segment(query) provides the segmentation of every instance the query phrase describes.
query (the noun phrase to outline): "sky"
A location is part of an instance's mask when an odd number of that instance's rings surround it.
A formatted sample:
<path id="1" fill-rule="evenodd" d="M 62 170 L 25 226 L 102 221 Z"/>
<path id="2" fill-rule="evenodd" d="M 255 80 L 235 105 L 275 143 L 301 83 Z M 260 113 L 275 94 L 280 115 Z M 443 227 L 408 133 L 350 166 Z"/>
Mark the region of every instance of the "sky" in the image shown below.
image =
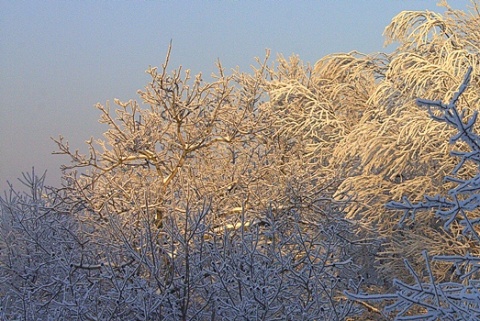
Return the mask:
<path id="1" fill-rule="evenodd" d="M 354 51 L 369 53 L 391 51 L 392 47 L 383 48 L 383 30 L 395 15 L 405 10 L 430 10 L 442 13 L 435 0 L 351 0 L 283 1 L 279 0 L 243 1 L 196 0 L 184 1 L 20 1 L 0 0 L 0 193 L 7 188 L 7 180 L 20 188 L 17 178 L 34 167 L 37 173 L 47 172 L 47 184 L 60 185 L 60 165 L 69 162 L 66 156 L 50 154 L 57 149 L 51 137 L 63 135 L 73 149 L 85 150 L 85 141 L 91 137 L 100 138 L 106 127 L 98 123 L 99 111 L 93 105 L 117 99 L 121 100 L 138 99 L 137 91 L 147 85 L 149 78 L 145 71 L 150 66 L 161 66 L 171 40 L 173 45 L 170 66 L 171 70 L 181 65 L 195 73 L 201 72 L 206 76 L 215 71 L 215 64 L 218 59 L 228 71 L 238 66 L 243 71 L 249 71 L 255 57 L 264 57 L 266 48 L 271 50 L 272 56 L 297 54 L 304 62 L 314 63 L 327 54 Z M 469 1 L 452 0 L 448 3 L 455 8 L 465 9 Z"/>

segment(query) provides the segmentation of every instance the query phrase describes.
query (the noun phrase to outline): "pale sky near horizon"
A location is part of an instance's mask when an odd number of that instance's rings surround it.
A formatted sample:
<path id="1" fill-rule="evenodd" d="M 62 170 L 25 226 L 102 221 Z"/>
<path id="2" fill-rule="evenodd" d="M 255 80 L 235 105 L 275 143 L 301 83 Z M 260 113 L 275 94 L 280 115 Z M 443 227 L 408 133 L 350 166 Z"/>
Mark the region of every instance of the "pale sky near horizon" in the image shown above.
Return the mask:
<path id="1" fill-rule="evenodd" d="M 383 48 L 383 30 L 395 15 L 404 10 L 429 10 L 440 12 L 445 10 L 436 6 L 437 0 L 389 0 L 241 1 L 17 1 L 0 0 L 0 195 L 7 186 L 6 179 L 19 186 L 16 178 L 34 166 L 37 173 L 47 170 L 47 183 L 57 185 L 60 181 L 59 165 L 68 162 L 67 157 L 50 154 L 57 148 L 51 138 L 62 134 L 74 149 L 85 150 L 84 141 L 92 136 L 98 138 L 106 128 L 98 123 L 99 111 L 93 107 L 98 101 L 103 104 L 116 98 L 123 100 L 138 99 L 136 91 L 143 88 L 150 80 L 144 71 L 150 66 L 161 66 L 170 41 L 174 42 L 170 68 L 182 67 L 209 75 L 215 70 L 215 63 L 218 58 L 227 70 L 237 67 L 246 72 L 256 56 L 264 56 L 266 47 L 271 50 L 272 56 L 298 54 L 303 61 L 312 63 L 330 53 L 357 51 L 368 53 L 390 50 Z M 448 1 L 453 8 L 466 9 L 469 0 Z"/>

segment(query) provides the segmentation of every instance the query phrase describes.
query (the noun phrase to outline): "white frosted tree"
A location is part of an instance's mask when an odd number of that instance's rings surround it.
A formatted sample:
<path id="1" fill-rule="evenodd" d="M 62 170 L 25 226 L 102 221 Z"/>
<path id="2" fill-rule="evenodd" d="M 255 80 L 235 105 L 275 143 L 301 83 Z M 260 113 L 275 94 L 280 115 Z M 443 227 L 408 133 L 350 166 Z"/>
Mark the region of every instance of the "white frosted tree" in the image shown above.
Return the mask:
<path id="1" fill-rule="evenodd" d="M 87 316 L 91 307 L 97 305 L 97 298 L 100 294 L 97 285 L 90 280 L 96 278 L 90 271 L 77 268 L 81 266 L 88 265 L 97 260 L 96 248 L 91 248 L 89 235 L 80 231 L 83 229 L 80 217 L 73 217 L 63 202 L 63 198 L 44 186 L 45 175 L 37 176 L 33 173 L 23 175 L 22 183 L 29 189 L 25 192 L 17 192 L 11 187 L 0 200 L 0 315 L 2 320 L 56 320 L 69 319 L 79 315 Z"/>
<path id="2" fill-rule="evenodd" d="M 462 289 L 453 265 L 472 268 L 480 251 L 473 234 L 461 234 L 465 227 L 451 211 L 454 192 L 462 206 L 476 206 L 474 200 L 464 204 L 467 189 L 476 188 L 470 178 L 478 173 L 475 152 L 460 167 L 447 153 L 459 149 L 457 156 L 464 157 L 469 143 L 462 137 L 450 145 L 447 139 L 459 128 L 446 115 L 457 107 L 422 101 L 430 108 L 417 108 L 416 97 L 432 97 L 445 101 L 451 98 L 469 65 L 471 86 L 461 90 L 457 97 L 467 111 L 460 117 L 470 118 L 478 106 L 479 18 L 477 1 L 467 13 L 447 7 L 444 15 L 429 12 L 403 12 L 396 16 L 385 30 L 386 41 L 400 44 L 392 54 L 367 55 L 355 52 L 325 56 L 310 67 L 297 57 L 258 60 L 251 73 L 233 72 L 229 75 L 220 64 L 210 83 L 181 69 L 169 71 L 170 50 L 163 66 L 146 70 L 152 79 L 140 93 L 140 101 L 114 101 L 114 106 L 97 104 L 106 131 L 101 139 L 88 140 L 86 156 L 71 148 L 64 137 L 57 138 L 58 153 L 71 160 L 64 168 L 62 188 L 45 190 L 42 177 L 24 176 L 31 194 L 20 194 L 12 188 L 1 200 L 0 265 L 2 317 L 31 319 L 66 318 L 136 320 L 277 319 L 306 320 L 325 319 L 342 320 L 358 312 L 343 292 L 361 300 L 361 285 L 386 293 L 392 274 L 405 293 L 409 283 L 418 281 L 415 293 L 452 285 L 452 289 Z M 403 215 L 385 208 L 385 202 L 406 196 L 409 202 L 389 204 L 407 211 L 400 228 L 398 224 Z M 432 302 L 416 300 L 414 306 L 395 305 L 422 313 L 420 303 L 445 306 L 439 293 Z M 434 259 L 427 270 L 429 281 L 414 273 L 424 266 L 423 250 Z M 421 209 L 434 205 L 446 206 L 436 217 Z M 442 179 L 454 170 L 457 176 L 444 184 Z M 425 195 L 450 195 L 421 201 Z M 363 302 L 378 317 L 379 310 Z M 469 216 L 472 228 L 478 218 Z M 465 132 L 476 127 L 472 120 Z"/>
<path id="3" fill-rule="evenodd" d="M 332 196 L 338 183 L 332 170 L 326 167 L 331 156 L 314 151 L 330 149 L 328 139 L 339 139 L 343 130 L 341 121 L 322 124 L 333 112 L 313 84 L 311 69 L 294 57 L 288 61 L 280 57 L 277 66 L 267 66 L 267 60 L 260 62 L 251 75 L 235 71 L 228 77 L 220 65 L 218 74 L 210 84 L 181 70 L 167 72 L 170 52 L 162 69 L 150 68 L 151 81 L 141 94 L 142 103 L 116 101 L 116 111 L 100 105 L 101 122 L 108 126 L 103 140 L 89 140 L 87 156 L 72 150 L 62 136 L 56 141 L 60 153 L 68 156 L 72 162 L 64 166 L 64 186 L 46 193 L 41 179 L 28 175 L 27 185 L 31 186 L 31 195 L 20 196 L 12 188 L 8 197 L 2 199 L 0 273 L 4 317 L 34 320 L 75 318 L 93 320 L 315 320 L 319 319 L 340 320 L 360 312 L 342 293 L 347 289 L 357 291 L 363 280 L 353 258 L 370 244 L 359 242 L 353 231 L 353 223 L 342 218 L 345 202 L 333 201 Z M 320 110 L 325 112 L 309 124 L 299 125 L 308 115 Z M 286 124 L 284 117 L 289 105 L 291 118 Z M 310 110 L 300 108 L 307 99 Z"/>
<path id="4" fill-rule="evenodd" d="M 305 219 L 301 208 L 283 209 L 272 207 L 264 209 L 263 220 L 246 221 L 245 210 L 241 211 L 239 225 L 217 227 L 212 225 L 208 216 L 212 214 L 211 202 L 206 202 L 199 208 L 186 208 L 183 217 L 165 219 L 161 228 L 156 227 L 146 216 L 138 220 L 140 226 L 122 225 L 115 212 L 103 218 L 109 222 L 99 221 L 96 213 L 90 210 L 73 210 L 64 196 L 43 187 L 44 177 L 37 177 L 34 173 L 25 175 L 25 182 L 31 189 L 29 193 L 19 194 L 12 189 L 5 197 L 0 199 L 1 210 L 0 233 L 0 289 L 1 315 L 3 319 L 42 320 L 75 319 L 98 320 L 207 320 L 228 319 L 251 320 L 314 320 L 319 319 L 342 320 L 361 311 L 340 294 L 346 289 L 358 291 L 361 281 L 358 270 L 347 250 L 352 249 L 350 223 L 337 219 L 319 222 Z"/>
<path id="5" fill-rule="evenodd" d="M 404 214 L 399 223 L 400 228 L 415 222 L 417 213 L 424 211 L 431 213 L 444 222 L 443 227 L 460 245 L 474 249 L 480 247 L 480 220 L 478 213 L 480 206 L 480 175 L 478 171 L 480 167 L 480 137 L 476 132 L 477 111 L 460 110 L 458 106 L 460 98 L 470 83 L 472 67 L 467 72 L 463 83 L 447 105 L 441 101 L 418 99 L 416 104 L 427 109 L 432 119 L 452 127 L 457 133 L 449 139 L 449 144 L 455 144 L 460 142 L 463 149 L 450 152 L 458 161 L 450 176 L 446 176 L 445 180 L 448 190 L 447 195 L 426 196 L 422 202 L 412 202 L 405 196 L 402 202 L 392 201 L 387 204 L 387 208 L 394 210 L 402 210 Z M 418 273 L 405 258 L 404 262 L 414 281 L 413 285 L 396 278 L 392 280 L 397 292 L 389 294 L 353 294 L 346 292 L 351 298 L 362 301 L 385 301 L 390 303 L 384 308 L 384 314 L 393 314 L 396 320 L 478 320 L 480 316 L 480 257 L 467 252 L 464 256 L 457 253 L 455 244 L 451 244 L 450 252 L 433 256 L 431 260 L 448 264 L 456 277 L 450 281 L 438 281 L 431 267 L 430 258 L 426 250 L 421 253 L 427 265 Z M 477 169 L 476 173 L 471 176 L 471 170 L 463 171 L 466 166 L 472 166 Z"/>

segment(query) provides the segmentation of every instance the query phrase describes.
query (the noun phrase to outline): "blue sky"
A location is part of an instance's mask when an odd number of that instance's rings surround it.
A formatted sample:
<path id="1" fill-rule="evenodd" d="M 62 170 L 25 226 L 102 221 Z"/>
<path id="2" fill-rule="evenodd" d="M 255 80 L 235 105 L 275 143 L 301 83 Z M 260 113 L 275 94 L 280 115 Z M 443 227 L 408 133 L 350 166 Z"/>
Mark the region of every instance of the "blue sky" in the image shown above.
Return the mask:
<path id="1" fill-rule="evenodd" d="M 396 14 L 404 10 L 431 10 L 443 12 L 435 0 L 351 0 L 287 1 L 193 1 L 0 1 L 0 190 L 6 189 L 6 179 L 15 183 L 22 171 L 30 171 L 33 165 L 38 173 L 47 170 L 48 183 L 58 185 L 60 176 L 59 165 L 68 161 L 66 157 L 50 154 L 57 148 L 50 137 L 66 136 L 72 146 L 84 151 L 84 141 L 92 136 L 99 137 L 105 128 L 97 122 L 99 112 L 92 106 L 118 98 L 122 100 L 137 99 L 136 91 L 144 87 L 150 78 L 144 72 L 150 65 L 159 66 L 163 62 L 170 40 L 174 43 L 170 68 L 180 66 L 209 75 L 215 70 L 215 62 L 218 58 L 227 69 L 238 67 L 246 72 L 256 56 L 263 56 L 268 47 L 274 56 L 298 54 L 302 60 L 311 63 L 328 54 L 355 50 L 366 53 L 392 50 L 383 46 L 383 29 Z M 455 8 L 465 9 L 469 1 L 448 1 Z"/>

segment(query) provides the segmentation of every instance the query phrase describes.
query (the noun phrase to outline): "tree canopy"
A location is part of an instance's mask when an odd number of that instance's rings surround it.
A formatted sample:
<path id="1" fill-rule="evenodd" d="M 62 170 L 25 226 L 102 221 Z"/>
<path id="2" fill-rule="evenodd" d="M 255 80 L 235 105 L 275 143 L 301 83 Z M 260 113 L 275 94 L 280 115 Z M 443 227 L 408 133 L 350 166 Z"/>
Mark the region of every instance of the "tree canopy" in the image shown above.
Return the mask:
<path id="1" fill-rule="evenodd" d="M 45 189 L 42 177 L 24 176 L 24 183 L 31 188 L 31 195 L 21 195 L 12 189 L 1 201 L 0 247 L 0 305 L 6 307 L 0 316 L 31 318 L 80 316 L 84 319 L 193 320 L 217 319 L 321 319 L 342 320 L 372 313 L 387 318 L 385 313 L 365 302 L 369 300 L 396 300 L 394 295 L 367 296 L 364 291 L 384 293 L 391 288 L 393 275 L 404 291 L 414 280 L 421 290 L 438 282 L 458 281 L 458 258 L 476 258 L 480 253 L 477 228 L 478 210 L 475 206 L 457 208 L 469 212 L 467 221 L 457 216 L 449 217 L 448 225 L 431 202 L 417 210 L 411 204 L 423 204 L 425 195 L 451 195 L 460 181 L 464 183 L 478 174 L 477 150 L 471 143 L 479 126 L 475 122 L 480 99 L 479 82 L 480 14 L 476 0 L 466 11 L 454 10 L 444 1 L 445 13 L 403 11 L 384 29 L 386 44 L 398 44 L 392 53 L 366 54 L 355 52 L 327 55 L 312 65 L 303 63 L 298 56 L 270 58 L 269 50 L 247 73 L 237 69 L 229 73 L 220 63 L 210 83 L 180 67 L 170 72 L 171 47 L 162 66 L 149 68 L 150 82 L 139 93 L 140 101 L 115 101 L 115 107 L 97 104 L 106 130 L 102 138 L 89 140 L 86 156 L 71 148 L 64 137 L 55 138 L 59 154 L 68 155 L 70 162 L 63 167 L 63 186 Z M 478 280 L 478 267 L 465 272 L 462 280 Z M 460 201 L 479 191 L 475 184 L 466 195 L 455 192 Z M 413 314 L 428 310 L 428 300 L 417 310 L 403 310 Z M 425 257 L 429 268 L 426 276 L 414 273 L 425 266 Z M 428 257 L 453 256 L 429 263 Z M 467 222 L 473 222 L 469 233 L 464 233 Z M 459 113 L 453 122 L 448 113 Z"/>

